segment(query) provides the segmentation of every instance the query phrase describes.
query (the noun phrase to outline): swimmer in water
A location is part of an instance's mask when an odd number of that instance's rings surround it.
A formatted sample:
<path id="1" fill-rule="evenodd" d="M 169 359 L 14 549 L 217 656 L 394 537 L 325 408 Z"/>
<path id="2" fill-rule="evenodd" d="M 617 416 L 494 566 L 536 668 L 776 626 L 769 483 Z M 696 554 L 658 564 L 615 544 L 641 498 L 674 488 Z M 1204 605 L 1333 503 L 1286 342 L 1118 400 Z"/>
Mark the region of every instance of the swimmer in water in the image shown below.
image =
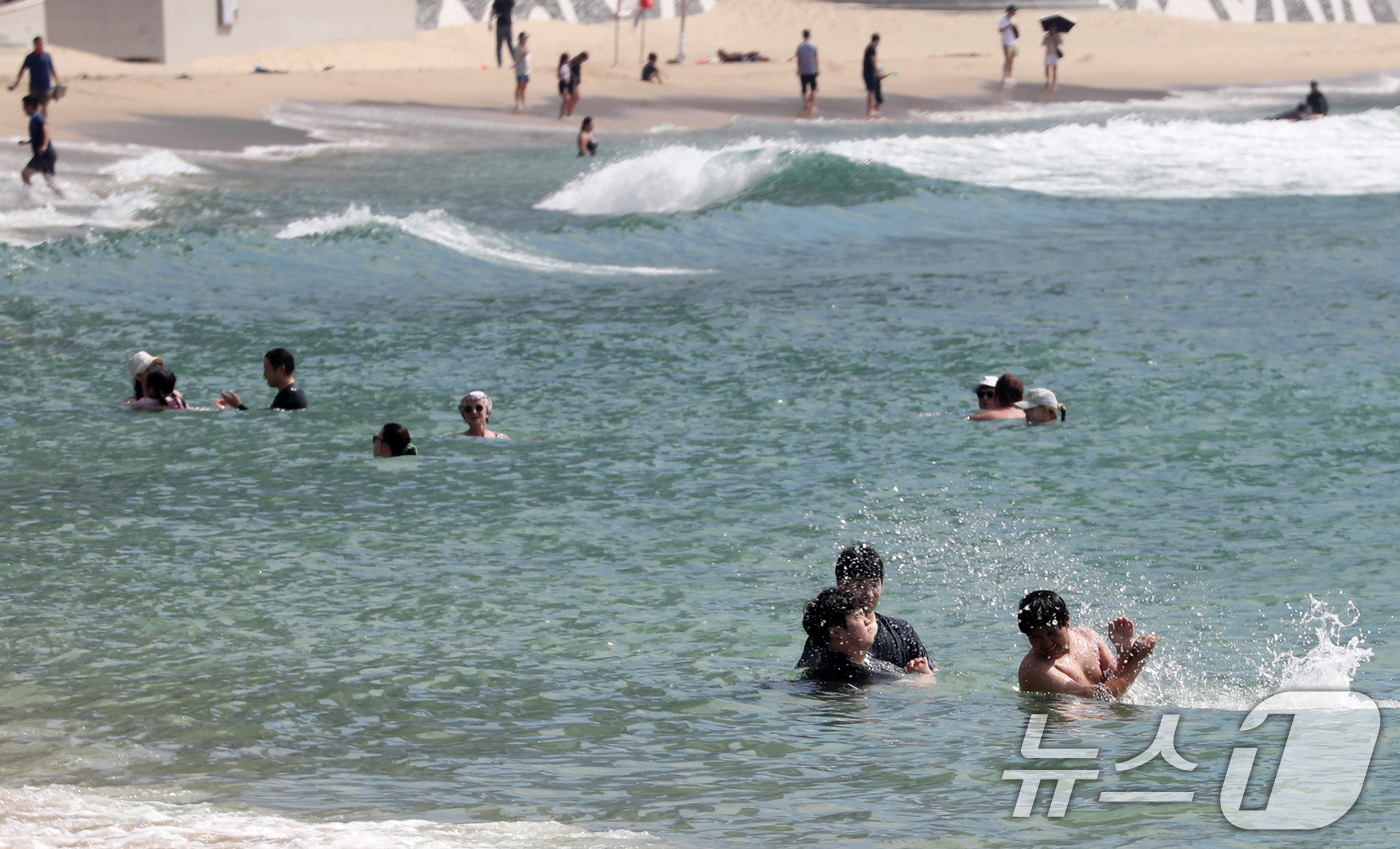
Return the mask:
<path id="1" fill-rule="evenodd" d="M 417 451 L 411 440 L 411 436 L 405 427 L 397 423 L 388 423 L 372 438 L 373 456 L 377 458 L 387 458 L 403 456 L 417 456 Z"/>
<path id="2" fill-rule="evenodd" d="M 188 405 L 176 389 L 177 376 L 160 365 L 154 365 L 146 373 L 146 395 L 136 403 L 141 406 L 163 407 L 173 409 L 188 409 Z"/>
<path id="3" fill-rule="evenodd" d="M 974 389 L 978 400 L 979 410 L 995 409 L 995 389 L 999 378 L 995 375 L 986 375 Z"/>
<path id="4" fill-rule="evenodd" d="M 1024 392 L 1024 385 L 1015 375 L 1008 373 L 998 378 L 993 399 L 995 406 L 980 410 L 968 417 L 973 421 L 1010 420 L 1023 420 L 1027 415 L 1016 403 L 1022 401 Z"/>
<path id="5" fill-rule="evenodd" d="M 265 353 L 263 376 L 269 386 L 278 390 L 269 409 L 282 411 L 306 409 L 309 405 L 306 393 L 296 381 L 295 373 L 295 359 L 291 352 L 284 348 L 277 348 Z M 249 409 L 238 394 L 232 391 L 224 391 L 215 406 L 219 409 L 231 408 L 241 410 Z"/>
<path id="6" fill-rule="evenodd" d="M 1033 388 L 1026 393 L 1025 400 L 1016 402 L 1015 406 L 1023 410 L 1028 425 L 1054 423 L 1058 420 L 1064 422 L 1066 415 L 1066 407 L 1059 402 L 1051 390 L 1044 388 Z"/>
<path id="7" fill-rule="evenodd" d="M 1072 627 L 1066 603 L 1056 592 L 1040 589 L 1026 595 L 1018 605 L 1018 625 L 1032 646 L 1021 663 L 1018 674 L 1019 688 L 1026 693 L 1059 693 L 1099 699 L 1119 699 L 1129 689 L 1145 666 L 1159 639 L 1155 634 L 1136 635 L 1133 623 L 1125 617 L 1116 618 L 1109 627 L 1109 640 L 1117 651 L 1117 655 L 1097 632 L 1087 627 Z"/>
<path id="8" fill-rule="evenodd" d="M 909 673 L 933 671 L 927 656 L 927 652 L 916 631 L 908 621 L 874 612 L 883 595 L 884 563 L 873 547 L 865 543 L 858 543 L 843 550 L 838 557 L 835 566 L 836 586 L 857 596 L 862 602 L 867 612 L 873 616 L 876 628 L 875 638 L 870 653 L 876 659 L 893 665 L 895 669 Z M 818 662 L 823 648 L 823 643 L 809 638 L 797 663 L 797 668 L 807 668 Z"/>
<path id="9" fill-rule="evenodd" d="M 147 376 L 150 369 L 156 366 L 163 366 L 164 362 L 162 358 L 156 357 L 143 350 L 137 352 L 130 357 L 128 363 L 128 370 L 133 382 L 132 386 L 133 396 L 121 402 L 125 405 L 135 404 L 147 396 Z"/>
<path id="10" fill-rule="evenodd" d="M 456 435 L 478 437 L 492 439 L 510 439 L 506 434 L 489 430 L 487 427 L 493 407 L 492 399 L 483 391 L 475 390 L 463 397 L 459 403 L 459 412 L 469 427 L 468 431 Z"/>
<path id="11" fill-rule="evenodd" d="M 897 666 L 874 657 L 872 652 L 877 632 L 875 615 L 866 609 L 864 600 L 848 590 L 838 587 L 831 587 L 824 590 L 805 607 L 802 625 L 811 641 L 820 647 L 815 662 L 804 670 L 803 679 L 825 683 L 843 683 L 852 684 L 885 683 L 903 680 L 902 670 Z M 932 683 L 933 678 L 925 657 L 913 670 L 920 683 Z"/>
<path id="12" fill-rule="evenodd" d="M 597 156 L 598 144 L 593 134 L 594 124 L 592 117 L 584 117 L 577 139 L 578 156 L 583 157 Z"/>

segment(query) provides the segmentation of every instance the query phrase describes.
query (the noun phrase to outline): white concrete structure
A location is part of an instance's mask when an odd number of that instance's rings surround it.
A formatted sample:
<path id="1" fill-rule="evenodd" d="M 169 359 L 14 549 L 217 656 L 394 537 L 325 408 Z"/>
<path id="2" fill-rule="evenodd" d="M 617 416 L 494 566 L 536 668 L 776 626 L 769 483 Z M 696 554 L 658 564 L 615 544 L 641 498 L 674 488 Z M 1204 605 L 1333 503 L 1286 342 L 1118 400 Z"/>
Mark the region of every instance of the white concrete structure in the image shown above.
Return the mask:
<path id="1" fill-rule="evenodd" d="M 417 0 L 39 0 L 45 5 L 47 38 L 55 44 L 121 59 L 183 64 L 207 56 L 239 54 L 268 49 L 363 41 L 416 40 Z"/>
<path id="2" fill-rule="evenodd" d="M 1116 7 L 1140 12 L 1212 20 L 1268 23 L 1350 21 L 1370 23 L 1395 23 L 1397 19 L 1393 0 L 1117 0 Z"/>
<path id="3" fill-rule="evenodd" d="M 0 46 L 28 46 L 35 36 L 46 36 L 46 29 L 44 0 L 13 0 L 0 5 Z"/>

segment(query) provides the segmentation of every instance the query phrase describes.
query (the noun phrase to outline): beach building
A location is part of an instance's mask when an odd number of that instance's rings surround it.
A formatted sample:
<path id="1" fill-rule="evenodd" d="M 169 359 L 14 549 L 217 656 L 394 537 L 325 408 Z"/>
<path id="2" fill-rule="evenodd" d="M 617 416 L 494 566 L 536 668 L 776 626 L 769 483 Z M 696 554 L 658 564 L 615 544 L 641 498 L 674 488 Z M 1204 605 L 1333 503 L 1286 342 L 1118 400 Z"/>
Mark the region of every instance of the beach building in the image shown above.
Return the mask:
<path id="1" fill-rule="evenodd" d="M 43 35 L 54 44 L 120 59 L 181 64 L 209 56 L 230 55 L 269 49 L 364 41 L 415 40 L 417 25 L 417 0 L 18 0 L 0 5 L 0 39 L 21 44 L 36 35 Z"/>

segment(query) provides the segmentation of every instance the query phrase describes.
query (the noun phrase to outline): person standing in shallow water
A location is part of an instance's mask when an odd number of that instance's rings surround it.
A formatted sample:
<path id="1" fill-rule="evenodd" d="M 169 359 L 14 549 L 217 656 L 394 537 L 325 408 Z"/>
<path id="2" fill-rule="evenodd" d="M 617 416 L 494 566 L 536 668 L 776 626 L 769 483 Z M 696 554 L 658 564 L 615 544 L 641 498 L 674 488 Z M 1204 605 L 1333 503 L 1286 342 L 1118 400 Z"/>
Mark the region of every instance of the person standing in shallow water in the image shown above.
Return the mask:
<path id="1" fill-rule="evenodd" d="M 593 135 L 594 125 L 591 115 L 583 120 L 577 139 L 578 155 L 582 157 L 591 157 L 597 155 L 598 143 Z"/>
<path id="2" fill-rule="evenodd" d="M 874 634 L 869 652 L 874 659 L 891 665 L 894 670 L 910 673 L 924 673 L 933 671 L 925 649 L 913 626 L 905 620 L 877 613 L 876 609 L 883 595 L 884 565 L 876 550 L 866 543 L 858 543 L 843 550 L 836 560 L 835 575 L 837 588 L 855 595 L 868 615 Z M 820 661 L 825 642 L 812 637 L 808 637 L 796 668 L 809 668 Z"/>
<path id="3" fill-rule="evenodd" d="M 297 410 L 306 409 L 309 405 L 305 392 L 297 383 L 294 375 L 295 361 L 292 353 L 283 348 L 277 348 L 270 351 L 265 355 L 263 376 L 268 385 L 278 391 L 269 409 L 274 410 Z M 238 393 L 231 391 L 224 391 L 215 406 L 220 409 L 231 408 L 241 410 L 248 410 Z"/>
<path id="4" fill-rule="evenodd" d="M 29 139 L 20 141 L 19 145 L 30 144 L 33 155 L 20 174 L 25 187 L 30 187 L 32 178 L 36 174 L 42 174 L 47 185 L 60 199 L 66 197 L 56 184 L 55 175 L 57 153 L 53 147 L 46 118 L 38 98 L 31 94 L 24 97 L 22 103 L 23 112 L 29 117 Z"/>
<path id="5" fill-rule="evenodd" d="M 484 391 L 474 390 L 463 397 L 459 403 L 459 412 L 470 429 L 458 435 L 494 439 L 510 439 L 505 434 L 489 430 L 487 426 L 489 422 L 493 407 L 492 399 Z"/>
<path id="6" fill-rule="evenodd" d="M 819 64 L 818 47 L 812 39 L 809 30 L 802 30 L 803 40 L 796 49 L 795 55 L 803 102 L 802 117 L 813 117 L 817 112 L 816 99 L 818 88 Z"/>

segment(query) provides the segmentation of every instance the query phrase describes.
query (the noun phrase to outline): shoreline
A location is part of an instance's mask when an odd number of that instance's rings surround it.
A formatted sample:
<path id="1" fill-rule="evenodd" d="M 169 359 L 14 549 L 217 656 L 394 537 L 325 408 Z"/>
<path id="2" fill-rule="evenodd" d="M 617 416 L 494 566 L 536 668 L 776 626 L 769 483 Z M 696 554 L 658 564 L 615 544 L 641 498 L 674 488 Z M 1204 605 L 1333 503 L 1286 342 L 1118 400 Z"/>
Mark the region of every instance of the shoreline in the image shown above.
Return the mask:
<path id="1" fill-rule="evenodd" d="M 406 108 L 449 109 L 469 119 L 527 131 L 571 125 L 587 113 L 605 122 L 608 130 L 641 131 L 660 126 L 701 129 L 726 125 L 736 117 L 800 127 L 798 86 L 790 56 L 804 27 L 810 27 L 822 53 L 818 118 L 861 120 L 865 111 L 859 59 L 871 31 L 883 32 L 879 62 L 901 74 L 886 81 L 886 120 L 917 120 L 918 113 L 973 110 L 1002 103 L 1067 103 L 1165 99 L 1170 91 L 1275 83 L 1303 86 L 1308 78 L 1328 79 L 1400 68 L 1400 26 L 1331 23 L 1278 26 L 1214 22 L 1094 9 L 1077 13 L 1080 23 L 1067 37 L 1059 91 L 1042 98 L 1040 52 L 1032 10 L 1017 18 L 1023 33 L 1013 89 L 999 88 L 1001 56 L 995 26 L 999 14 L 895 9 L 807 0 L 726 1 L 688 22 L 689 63 L 661 65 L 666 85 L 639 81 L 640 33 L 620 27 L 620 63 L 613 65 L 614 27 L 547 21 L 517 23 L 531 33 L 533 68 L 526 115 L 510 114 L 513 71 L 495 66 L 491 33 L 478 24 L 420 32 L 417 41 L 336 45 L 204 59 L 184 67 L 124 63 L 53 46 L 56 64 L 70 94 L 51 109 L 54 138 L 214 150 L 320 141 L 297 130 L 269 122 L 279 104 L 395 104 Z M 560 52 L 590 52 L 575 121 L 558 122 L 553 65 Z M 678 21 L 650 22 L 646 48 L 668 57 L 677 44 Z M 758 63 L 695 64 L 718 48 L 760 50 L 775 61 Z M 5 48 L 0 57 L 17 68 L 24 48 Z M 15 108 L 10 132 L 22 133 L 22 114 Z M 277 72 L 251 73 L 257 65 Z M 739 32 L 764 34 L 742 39 Z"/>

